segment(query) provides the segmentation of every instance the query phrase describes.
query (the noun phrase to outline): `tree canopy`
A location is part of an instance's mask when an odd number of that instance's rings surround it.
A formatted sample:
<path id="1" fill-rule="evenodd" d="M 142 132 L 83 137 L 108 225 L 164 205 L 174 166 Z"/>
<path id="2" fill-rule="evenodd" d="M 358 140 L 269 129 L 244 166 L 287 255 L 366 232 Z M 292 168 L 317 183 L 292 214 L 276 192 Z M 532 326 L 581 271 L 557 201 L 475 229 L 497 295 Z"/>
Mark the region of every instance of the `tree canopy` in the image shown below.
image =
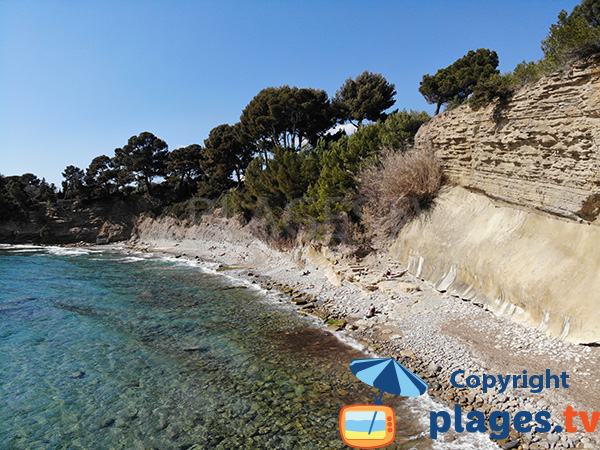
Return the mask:
<path id="1" fill-rule="evenodd" d="M 127 144 L 122 148 L 115 149 L 115 156 L 114 161 L 116 165 L 121 167 L 138 178 L 138 182 L 143 183 L 148 193 L 152 193 L 151 181 L 156 176 L 163 176 L 166 172 L 166 168 L 168 149 L 167 143 L 149 132 L 143 132 L 137 136 L 130 137 Z"/>
<path id="2" fill-rule="evenodd" d="M 562 65 L 600 51 L 600 28 L 598 24 L 600 17 L 600 0 L 591 0 L 576 6 L 570 15 L 564 10 L 559 14 L 557 23 L 552 25 L 546 38 L 542 42 L 541 48 L 544 53 L 544 57 L 541 63 L 546 66 L 546 71 L 556 70 Z"/>
<path id="3" fill-rule="evenodd" d="M 215 178 L 216 184 L 223 186 L 231 183 L 231 175 L 235 174 L 239 186 L 246 168 L 252 159 L 254 154 L 254 148 L 242 131 L 241 124 L 238 123 L 234 125 L 223 124 L 216 127 L 211 130 L 208 137 L 204 142 L 205 147 L 203 151 L 204 160 L 203 167 L 206 174 L 211 178 Z"/>
<path id="4" fill-rule="evenodd" d="M 280 87 L 271 87 L 261 90 L 250 102 L 243 111 L 240 120 L 242 130 L 254 145 L 264 153 L 265 157 L 277 147 L 297 150 L 307 143 L 313 144 L 331 128 L 335 122 L 333 111 L 325 91 L 316 89 L 291 87 L 287 85 Z"/>
<path id="5" fill-rule="evenodd" d="M 115 185 L 110 182 L 115 179 L 116 173 L 112 166 L 112 159 L 105 155 L 101 155 L 94 158 L 86 170 L 84 181 L 86 185 L 90 190 L 90 195 L 93 197 L 100 197 L 110 195 L 111 189 Z"/>
<path id="6" fill-rule="evenodd" d="M 449 66 L 440 70 L 433 76 L 426 74 L 421 82 L 419 90 L 429 104 L 436 104 L 435 114 L 438 114 L 442 105 L 450 103 L 461 104 L 471 95 L 478 84 L 483 83 L 494 75 L 499 75 L 497 68 L 499 62 L 497 52 L 482 48 L 476 51 L 472 50 Z"/>
<path id="7" fill-rule="evenodd" d="M 203 173 L 201 165 L 203 156 L 201 146 L 197 144 L 192 144 L 188 146 L 177 148 L 168 154 L 167 171 L 169 175 L 169 181 L 177 185 L 177 189 L 181 194 L 184 190 L 189 194 L 193 192 L 194 184 L 194 179 Z"/>
<path id="8" fill-rule="evenodd" d="M 65 198 L 77 198 L 83 196 L 84 176 L 84 171 L 76 166 L 70 165 L 65 168 L 62 174 L 64 180 L 62 183 L 63 191 Z"/>
<path id="9" fill-rule="evenodd" d="M 571 14 L 572 17 L 579 17 L 583 18 L 590 27 L 596 28 L 600 27 L 600 0 L 583 0 L 581 4 L 575 6 Z"/>
<path id="10" fill-rule="evenodd" d="M 570 67 L 573 63 L 592 55 L 600 53 L 600 0 L 583 0 L 581 4 L 576 5 L 570 15 L 564 9 L 559 13 L 557 23 L 551 25 L 548 33 L 541 46 L 544 56 L 538 61 L 524 61 L 519 64 L 510 75 L 514 84 L 521 85 L 536 81 L 545 74 Z"/>
<path id="11" fill-rule="evenodd" d="M 349 121 L 358 128 L 364 120 L 377 121 L 386 117 L 384 112 L 395 104 L 395 85 L 388 82 L 381 74 L 377 74 L 365 71 L 354 79 L 348 78 L 342 86 L 336 93 L 334 104 L 337 108 L 337 113 L 343 121 Z"/>

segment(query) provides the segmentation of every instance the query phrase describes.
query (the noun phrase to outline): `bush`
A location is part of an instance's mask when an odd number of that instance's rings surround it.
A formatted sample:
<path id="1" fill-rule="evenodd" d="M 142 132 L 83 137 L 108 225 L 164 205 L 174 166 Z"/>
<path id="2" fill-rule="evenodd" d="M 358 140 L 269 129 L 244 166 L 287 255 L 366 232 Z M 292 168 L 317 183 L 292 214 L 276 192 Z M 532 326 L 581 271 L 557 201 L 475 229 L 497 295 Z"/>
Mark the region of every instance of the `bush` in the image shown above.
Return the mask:
<path id="1" fill-rule="evenodd" d="M 494 74 L 484 81 L 475 86 L 472 96 L 469 98 L 468 103 L 473 110 L 476 110 L 487 105 L 496 99 L 498 99 L 501 103 L 506 101 L 511 95 L 511 88 L 510 86 L 513 79 L 510 75 L 502 75 Z"/>
<path id="2" fill-rule="evenodd" d="M 432 152 L 423 150 L 402 152 L 387 147 L 383 152 L 380 162 L 365 168 L 360 175 L 361 184 L 360 189 L 364 203 L 361 210 L 362 220 L 372 236 L 390 237 L 395 236 L 406 221 L 422 210 L 430 206 L 440 188 L 442 179 L 442 171 L 439 161 Z"/>
<path id="3" fill-rule="evenodd" d="M 532 61 L 529 62 L 523 61 L 517 65 L 512 74 L 509 75 L 511 79 L 511 83 L 517 86 L 521 86 L 538 81 L 542 76 L 546 73 L 544 68 L 541 63 Z"/>
<path id="4" fill-rule="evenodd" d="M 597 19 L 592 12 L 597 10 L 593 1 L 584 1 L 583 4 L 576 6 L 570 15 L 564 10 L 559 14 L 557 23 L 551 26 L 548 34 L 542 42 L 543 58 L 536 62 L 528 62 L 524 61 L 518 65 L 510 76 L 512 85 L 520 86 L 537 81 L 543 76 L 556 71 L 567 70 L 577 62 L 600 53 L 600 30 Z"/>
<path id="5" fill-rule="evenodd" d="M 544 63 L 547 67 L 546 71 L 551 71 L 571 66 L 577 60 L 590 56 L 597 53 L 600 39 L 600 28 L 590 25 L 584 17 L 576 14 L 567 15 L 567 12 L 563 10 L 558 17 L 558 22 L 550 27 L 550 31 L 546 39 L 542 41 L 542 49 L 544 53 Z"/>

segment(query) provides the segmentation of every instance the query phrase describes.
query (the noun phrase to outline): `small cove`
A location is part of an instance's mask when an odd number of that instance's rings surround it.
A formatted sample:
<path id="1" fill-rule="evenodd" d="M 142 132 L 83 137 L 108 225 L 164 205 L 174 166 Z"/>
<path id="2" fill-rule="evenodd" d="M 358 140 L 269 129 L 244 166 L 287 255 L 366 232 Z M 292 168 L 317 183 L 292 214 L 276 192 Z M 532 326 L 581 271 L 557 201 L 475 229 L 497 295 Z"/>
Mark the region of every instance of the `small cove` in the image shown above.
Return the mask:
<path id="1" fill-rule="evenodd" d="M 207 273 L 201 266 L 163 261 L 156 257 L 138 257 L 115 251 L 88 251 L 80 249 L 6 248 L 0 249 L 0 390 L 4 402 L 0 407 L 0 443 L 10 449 L 131 449 L 250 448 L 315 449 L 346 448 L 338 434 L 338 411 L 346 404 L 372 403 L 374 389 L 358 381 L 349 370 L 350 361 L 365 355 L 314 324 L 313 320 L 299 315 L 288 303 L 279 303 L 275 296 L 221 275 Z M 397 439 L 389 448 L 412 449 L 435 448 L 428 435 L 426 409 L 420 402 L 385 395 L 384 403 L 395 408 L 397 419 Z M 486 440 L 464 435 L 463 448 L 492 448 Z M 435 447 L 448 448 L 457 444 L 437 442 Z"/>

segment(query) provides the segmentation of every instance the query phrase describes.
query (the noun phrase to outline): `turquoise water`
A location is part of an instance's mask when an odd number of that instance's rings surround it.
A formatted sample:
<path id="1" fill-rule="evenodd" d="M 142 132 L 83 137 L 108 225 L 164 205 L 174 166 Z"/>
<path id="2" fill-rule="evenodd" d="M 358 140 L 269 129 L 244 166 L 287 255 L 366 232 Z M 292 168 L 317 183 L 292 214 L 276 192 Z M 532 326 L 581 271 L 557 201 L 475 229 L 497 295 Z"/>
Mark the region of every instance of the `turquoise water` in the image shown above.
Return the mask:
<path id="1" fill-rule="evenodd" d="M 338 434 L 338 411 L 346 404 L 372 403 L 373 389 L 360 383 L 349 371 L 349 361 L 365 355 L 346 345 L 270 295 L 218 274 L 204 273 L 201 267 L 128 255 L 117 251 L 91 251 L 59 249 L 1 248 L 0 259 L 0 448 L 5 449 L 254 449 L 306 449 L 346 448 Z M 403 404 L 401 399 L 388 396 L 398 417 L 397 448 L 431 448 L 431 444 L 418 413 Z"/>

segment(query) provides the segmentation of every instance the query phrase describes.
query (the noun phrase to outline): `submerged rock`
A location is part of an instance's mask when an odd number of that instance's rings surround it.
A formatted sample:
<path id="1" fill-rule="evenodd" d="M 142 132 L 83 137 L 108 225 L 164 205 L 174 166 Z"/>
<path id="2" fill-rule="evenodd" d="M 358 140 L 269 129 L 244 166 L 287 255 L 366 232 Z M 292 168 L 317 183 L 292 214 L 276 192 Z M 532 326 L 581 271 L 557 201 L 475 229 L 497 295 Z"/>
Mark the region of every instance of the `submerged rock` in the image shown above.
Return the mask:
<path id="1" fill-rule="evenodd" d="M 115 423 L 115 419 L 111 418 L 104 421 L 100 424 L 100 428 L 106 428 L 111 426 Z"/>
<path id="2" fill-rule="evenodd" d="M 205 352 L 209 350 L 209 348 L 205 347 L 186 347 L 188 348 L 183 348 L 183 351 L 188 352 Z"/>
<path id="3" fill-rule="evenodd" d="M 342 330 L 345 326 L 347 321 L 343 320 L 341 320 L 331 319 L 327 321 L 327 328 L 330 330 L 334 331 L 338 331 Z"/>

